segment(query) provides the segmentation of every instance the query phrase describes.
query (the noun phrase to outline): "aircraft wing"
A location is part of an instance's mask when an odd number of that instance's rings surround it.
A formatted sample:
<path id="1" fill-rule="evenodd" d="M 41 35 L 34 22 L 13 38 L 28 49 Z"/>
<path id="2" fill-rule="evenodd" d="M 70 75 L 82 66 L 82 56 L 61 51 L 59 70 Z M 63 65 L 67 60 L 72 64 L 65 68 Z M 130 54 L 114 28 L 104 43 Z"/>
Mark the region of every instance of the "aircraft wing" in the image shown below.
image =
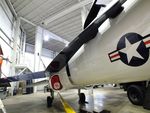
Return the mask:
<path id="1" fill-rule="evenodd" d="M 30 87 L 42 85 L 46 85 L 50 82 L 47 80 L 41 80 L 43 81 L 39 81 L 26 86 L 26 87 Z"/>
<path id="2" fill-rule="evenodd" d="M 24 80 L 28 80 L 41 78 L 45 78 L 46 76 L 45 77 L 45 72 L 43 71 L 39 71 L 41 72 L 37 72 L 26 74 L 13 76 L 5 78 L 1 78 L 0 81 L 0 83 L 6 83 L 18 81 Z"/>
<path id="3" fill-rule="evenodd" d="M 74 54 L 78 51 L 81 46 L 91 40 L 96 36 L 98 32 L 98 28 L 103 24 L 103 22 L 109 18 L 114 18 L 120 14 L 122 12 L 123 8 L 121 5 L 125 2 L 127 1 L 125 0 L 121 0 L 119 1 L 118 1 L 109 9 L 103 14 L 82 31 L 72 42 L 59 53 L 49 65 L 46 69 L 46 71 L 52 73 L 60 71 L 63 67 L 67 65 L 68 62 Z M 91 22 L 87 22 L 88 24 Z M 90 16 L 87 17 L 90 18 Z M 97 15 L 97 12 L 96 13 Z"/>

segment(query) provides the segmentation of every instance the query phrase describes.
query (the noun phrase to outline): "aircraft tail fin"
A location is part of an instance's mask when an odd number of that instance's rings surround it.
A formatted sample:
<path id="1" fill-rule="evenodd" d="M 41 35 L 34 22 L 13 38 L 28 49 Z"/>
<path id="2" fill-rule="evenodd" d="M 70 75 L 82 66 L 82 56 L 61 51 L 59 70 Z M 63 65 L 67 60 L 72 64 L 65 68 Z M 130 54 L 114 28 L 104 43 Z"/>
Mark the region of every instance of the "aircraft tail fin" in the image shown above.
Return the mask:
<path id="1" fill-rule="evenodd" d="M 87 17 L 84 24 L 84 29 L 94 20 L 102 7 L 105 7 L 105 5 L 101 3 L 98 3 L 99 0 L 95 0 L 93 4 Z"/>

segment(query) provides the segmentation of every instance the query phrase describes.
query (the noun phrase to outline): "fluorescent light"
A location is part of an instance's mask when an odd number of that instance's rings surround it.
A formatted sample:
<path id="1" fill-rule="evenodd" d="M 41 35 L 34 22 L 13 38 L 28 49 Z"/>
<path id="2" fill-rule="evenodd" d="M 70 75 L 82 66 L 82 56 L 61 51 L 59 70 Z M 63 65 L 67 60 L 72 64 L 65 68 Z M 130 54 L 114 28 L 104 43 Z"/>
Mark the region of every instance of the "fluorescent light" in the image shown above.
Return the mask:
<path id="1" fill-rule="evenodd" d="M 49 35 L 45 35 L 44 37 L 44 41 L 48 41 L 49 39 Z"/>

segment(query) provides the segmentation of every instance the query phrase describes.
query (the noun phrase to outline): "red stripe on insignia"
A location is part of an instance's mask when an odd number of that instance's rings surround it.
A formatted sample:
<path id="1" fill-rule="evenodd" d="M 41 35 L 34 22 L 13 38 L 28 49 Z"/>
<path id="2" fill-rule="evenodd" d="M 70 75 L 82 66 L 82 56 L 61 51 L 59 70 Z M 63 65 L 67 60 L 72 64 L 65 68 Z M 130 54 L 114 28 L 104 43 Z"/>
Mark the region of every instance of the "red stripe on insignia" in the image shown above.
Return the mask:
<path id="1" fill-rule="evenodd" d="M 144 45 L 150 44 L 150 40 L 143 42 L 146 44 Z"/>
<path id="2" fill-rule="evenodd" d="M 111 56 L 110 57 L 110 58 L 114 58 L 121 55 L 117 54 L 116 54 Z"/>

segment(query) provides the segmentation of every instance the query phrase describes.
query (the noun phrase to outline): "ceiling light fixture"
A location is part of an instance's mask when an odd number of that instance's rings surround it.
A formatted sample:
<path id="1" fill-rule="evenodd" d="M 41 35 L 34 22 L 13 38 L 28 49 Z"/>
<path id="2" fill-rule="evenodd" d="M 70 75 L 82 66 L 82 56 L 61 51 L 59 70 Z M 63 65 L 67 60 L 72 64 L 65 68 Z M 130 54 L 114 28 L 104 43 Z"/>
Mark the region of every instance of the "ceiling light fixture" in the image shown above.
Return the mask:
<path id="1" fill-rule="evenodd" d="M 49 39 L 49 35 L 45 35 L 44 37 L 44 41 L 48 41 Z"/>

